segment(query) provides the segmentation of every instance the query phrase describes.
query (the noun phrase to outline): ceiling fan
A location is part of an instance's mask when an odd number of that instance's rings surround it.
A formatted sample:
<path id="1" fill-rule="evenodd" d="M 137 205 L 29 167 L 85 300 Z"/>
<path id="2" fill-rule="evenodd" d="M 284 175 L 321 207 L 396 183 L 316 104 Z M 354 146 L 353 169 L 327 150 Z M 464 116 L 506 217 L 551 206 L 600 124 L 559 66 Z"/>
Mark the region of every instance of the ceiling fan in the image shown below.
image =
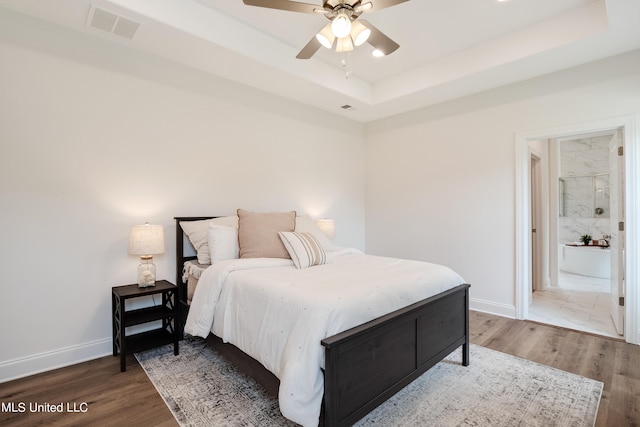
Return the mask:
<path id="1" fill-rule="evenodd" d="M 322 6 L 286 0 L 243 0 L 244 4 L 254 6 L 305 13 L 323 14 L 331 22 L 321 29 L 297 55 L 297 59 L 309 59 L 323 46 L 330 49 L 335 45 L 336 52 L 348 52 L 353 50 L 355 46 L 359 46 L 367 42 L 375 48 L 374 55 L 379 56 L 385 56 L 398 49 L 399 45 L 367 21 L 358 19 L 362 13 L 375 11 L 399 4 L 410 0 L 324 0 Z"/>

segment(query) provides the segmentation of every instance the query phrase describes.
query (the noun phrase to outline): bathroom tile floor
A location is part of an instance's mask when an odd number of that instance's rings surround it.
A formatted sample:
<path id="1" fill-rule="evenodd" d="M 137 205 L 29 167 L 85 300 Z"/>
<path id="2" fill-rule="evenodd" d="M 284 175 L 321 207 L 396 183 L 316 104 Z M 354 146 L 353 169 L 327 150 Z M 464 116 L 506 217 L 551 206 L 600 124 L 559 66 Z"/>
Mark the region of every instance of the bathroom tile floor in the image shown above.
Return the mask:
<path id="1" fill-rule="evenodd" d="M 533 301 L 529 308 L 529 320 L 535 321 L 616 338 L 622 338 L 616 331 L 609 313 L 610 287 L 608 279 L 600 279 L 567 273 L 559 271 L 559 286 L 550 288 L 544 291 L 534 291 L 533 296 Z"/>

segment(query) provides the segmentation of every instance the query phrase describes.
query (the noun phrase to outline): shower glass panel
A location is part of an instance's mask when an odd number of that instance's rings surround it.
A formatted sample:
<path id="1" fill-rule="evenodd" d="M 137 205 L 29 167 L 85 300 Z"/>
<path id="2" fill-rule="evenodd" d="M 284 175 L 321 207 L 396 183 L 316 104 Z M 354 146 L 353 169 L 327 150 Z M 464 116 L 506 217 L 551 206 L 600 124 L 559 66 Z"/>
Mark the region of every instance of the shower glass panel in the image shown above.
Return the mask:
<path id="1" fill-rule="evenodd" d="M 609 200 L 610 195 L 609 186 L 609 174 L 598 174 L 600 175 L 586 176 L 563 177 L 559 179 L 560 211 L 560 216 L 571 218 L 608 218 L 610 209 Z"/>

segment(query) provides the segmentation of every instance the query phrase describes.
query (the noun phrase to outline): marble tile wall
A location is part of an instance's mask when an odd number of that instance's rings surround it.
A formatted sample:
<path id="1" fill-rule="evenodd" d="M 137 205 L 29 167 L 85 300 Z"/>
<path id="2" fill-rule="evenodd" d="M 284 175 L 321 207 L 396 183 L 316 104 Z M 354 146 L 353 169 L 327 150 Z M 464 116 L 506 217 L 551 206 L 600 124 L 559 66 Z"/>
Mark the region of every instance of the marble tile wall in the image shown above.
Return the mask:
<path id="1" fill-rule="evenodd" d="M 581 236 L 585 234 L 591 235 L 593 239 L 599 239 L 604 235 L 610 235 L 610 225 L 609 218 L 566 218 L 564 217 L 559 219 L 559 231 L 558 238 L 561 243 L 567 243 L 578 242 Z"/>
<path id="2" fill-rule="evenodd" d="M 563 176 L 562 181 L 562 191 L 564 195 L 563 202 L 563 216 L 573 218 L 608 218 L 610 209 L 610 198 L 609 175 L 603 175 L 572 177 Z"/>
<path id="3" fill-rule="evenodd" d="M 581 235 L 588 234 L 595 239 L 601 238 L 603 234 L 611 235 L 609 217 L 610 203 L 609 180 L 608 175 L 601 175 L 609 173 L 609 158 L 608 147 L 611 136 L 590 137 L 560 142 L 560 173 L 564 194 L 561 198 L 561 210 L 563 214 L 559 220 L 559 242 L 564 243 L 578 241 Z"/>
<path id="4" fill-rule="evenodd" d="M 561 159 L 560 172 L 560 176 L 582 176 L 609 173 L 609 168 L 608 145 L 611 137 L 610 135 L 597 137 L 580 139 L 566 141 L 562 141 L 560 145 L 560 153 Z"/>

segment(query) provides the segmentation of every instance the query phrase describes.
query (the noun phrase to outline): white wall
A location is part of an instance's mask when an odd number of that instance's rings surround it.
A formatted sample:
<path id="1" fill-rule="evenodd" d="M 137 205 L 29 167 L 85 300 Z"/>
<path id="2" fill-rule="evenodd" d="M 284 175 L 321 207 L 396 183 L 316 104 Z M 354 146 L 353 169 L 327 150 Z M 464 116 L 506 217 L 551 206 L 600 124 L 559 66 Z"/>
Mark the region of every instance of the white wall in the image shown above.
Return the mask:
<path id="1" fill-rule="evenodd" d="M 91 36 L 82 36 L 7 12 L 0 12 L 0 222 L 4 225 L 0 246 L 1 297 L 0 302 L 0 381 L 111 353 L 111 286 L 134 283 L 137 258 L 127 255 L 127 240 L 130 226 L 148 221 L 165 225 L 166 254 L 155 257 L 159 278 L 175 279 L 173 216 L 234 214 L 236 208 L 262 211 L 297 210 L 314 216 L 335 218 L 337 226 L 336 244 L 364 248 L 364 126 L 223 80 L 209 77 Z"/>
<path id="2" fill-rule="evenodd" d="M 510 316 L 515 316 L 515 134 L 600 119 L 640 113 L 640 51 L 628 54 L 429 108 L 378 121 L 367 126 L 366 198 L 367 252 L 432 261 L 449 265 L 462 274 L 471 285 L 472 308 Z"/>
<path id="3" fill-rule="evenodd" d="M 137 259 L 126 254 L 129 226 L 147 221 L 165 225 L 168 252 L 155 258 L 159 277 L 174 278 L 173 215 L 232 214 L 237 207 L 264 211 L 296 209 L 313 215 L 337 219 L 337 244 L 365 248 L 365 210 L 368 253 L 435 261 L 455 268 L 472 284 L 473 308 L 514 316 L 515 133 L 640 112 L 640 52 L 634 53 L 445 104 L 362 125 L 154 58 L 91 36 L 82 36 L 6 12 L 0 12 L 0 220 L 5 227 L 0 245 L 0 267 L 3 296 L 0 300 L 0 381 L 111 352 L 110 287 L 134 282 Z"/>

